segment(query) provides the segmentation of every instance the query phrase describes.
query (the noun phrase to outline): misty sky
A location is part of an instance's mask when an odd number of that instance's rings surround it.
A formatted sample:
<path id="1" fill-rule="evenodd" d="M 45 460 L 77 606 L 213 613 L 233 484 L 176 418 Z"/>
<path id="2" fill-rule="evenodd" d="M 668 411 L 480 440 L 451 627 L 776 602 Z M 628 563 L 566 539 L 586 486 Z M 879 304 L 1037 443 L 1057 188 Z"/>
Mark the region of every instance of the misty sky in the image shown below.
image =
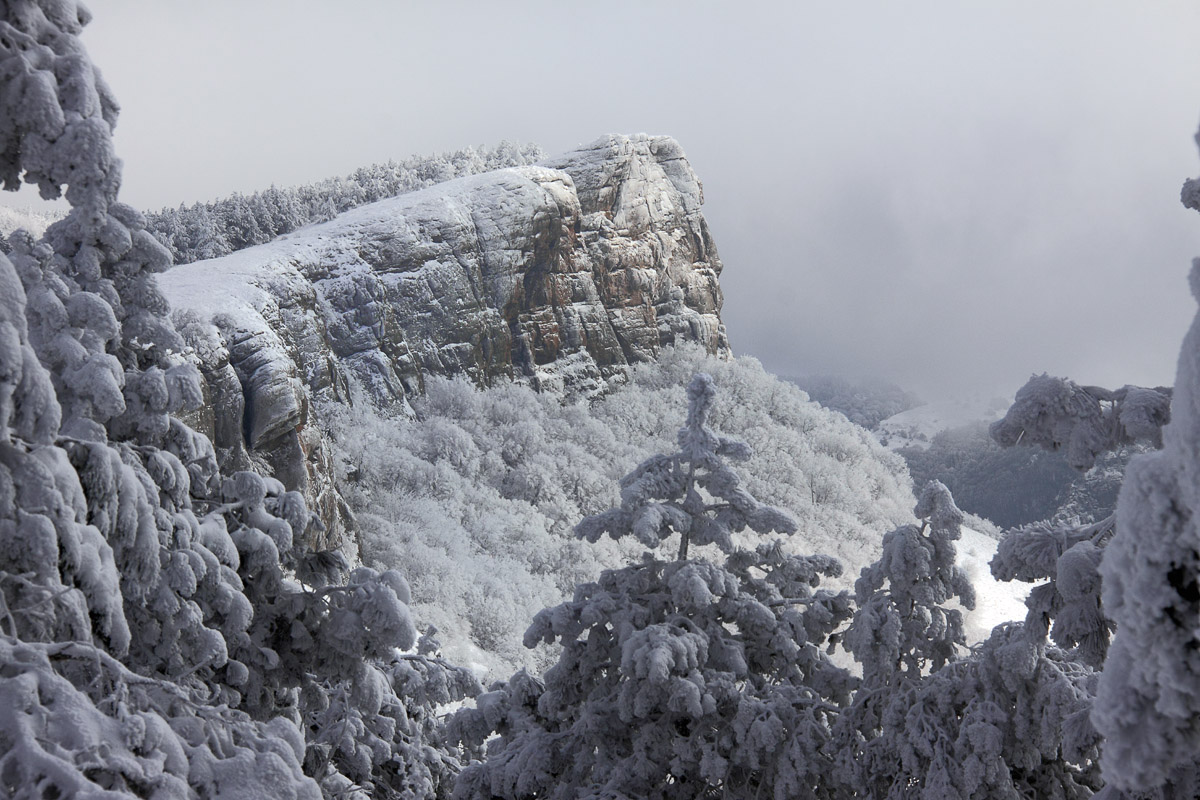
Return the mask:
<path id="1" fill-rule="evenodd" d="M 1192 257 L 1200 254 L 1200 216 L 1179 206 L 1179 186 L 1200 171 L 1193 135 L 1200 117 L 1200 4 L 1192 2 L 790 2 L 786 3 L 282 2 L 210 0 L 200 3 L 90 0 L 95 19 L 83 39 L 123 105 L 115 142 L 126 166 L 123 200 L 148 209 L 342 174 L 373 162 L 509 139 L 537 142 L 553 154 L 612 132 L 668 133 L 679 139 L 705 186 L 707 216 L 724 263 L 725 319 L 735 351 L 755 355 L 776 373 L 834 372 L 879 375 L 929 395 L 969 389 L 1012 392 L 1033 372 L 1045 371 L 1103 385 L 1172 383 L 1179 342 L 1195 308 L 1184 281 Z"/>

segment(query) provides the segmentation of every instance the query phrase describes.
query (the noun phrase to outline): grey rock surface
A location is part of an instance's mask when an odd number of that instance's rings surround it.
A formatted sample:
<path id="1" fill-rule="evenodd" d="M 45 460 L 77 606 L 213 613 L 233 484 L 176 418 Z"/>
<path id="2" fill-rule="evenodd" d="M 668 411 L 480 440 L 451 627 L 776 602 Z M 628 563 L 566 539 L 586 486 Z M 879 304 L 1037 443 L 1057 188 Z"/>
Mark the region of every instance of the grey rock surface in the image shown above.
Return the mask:
<path id="1" fill-rule="evenodd" d="M 403 408 L 428 374 L 466 375 L 482 386 L 499 379 L 524 380 L 543 390 L 589 395 L 603 391 L 629 364 L 653 359 L 661 347 L 680 341 L 697 341 L 714 353 L 729 353 L 728 339 L 721 319 L 720 261 L 701 212 L 702 188 L 677 142 L 668 137 L 612 135 L 539 165 L 513 168 L 462 178 L 353 210 L 333 220 L 224 257 L 176 267 L 159 279 L 200 362 L 211 406 L 189 421 L 211 436 L 226 467 L 264 466 L 290 489 L 302 491 L 327 523 L 321 546 L 341 546 L 352 526 L 335 487 L 333 457 L 314 413 L 325 402 L 367 402 Z"/>

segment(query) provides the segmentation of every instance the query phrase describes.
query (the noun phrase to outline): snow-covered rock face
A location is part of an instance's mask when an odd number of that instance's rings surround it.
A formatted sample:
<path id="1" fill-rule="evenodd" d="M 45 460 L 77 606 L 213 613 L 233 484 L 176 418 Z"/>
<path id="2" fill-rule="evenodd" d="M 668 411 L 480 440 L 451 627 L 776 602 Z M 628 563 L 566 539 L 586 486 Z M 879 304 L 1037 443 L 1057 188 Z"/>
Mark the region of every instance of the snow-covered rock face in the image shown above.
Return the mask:
<path id="1" fill-rule="evenodd" d="M 211 417 L 192 421 L 212 437 L 227 464 L 263 458 L 289 489 L 301 489 L 331 527 L 330 545 L 340 539 L 340 505 L 329 478 L 330 450 L 309 419 L 313 399 L 345 402 L 359 388 L 377 404 L 403 407 L 428 374 L 467 374 L 482 385 L 499 378 L 527 380 L 539 388 L 585 394 L 600 391 L 629 364 L 652 359 L 663 345 L 694 340 L 713 353 L 729 352 L 721 319 L 720 262 L 701 211 L 702 189 L 678 144 L 670 137 L 610 136 L 537 166 L 519 167 L 459 179 L 350 211 L 330 222 L 302 229 L 268 244 L 172 269 L 159 280 L 173 307 L 192 320 L 181 326 L 200 355 L 213 410 Z"/>
<path id="2" fill-rule="evenodd" d="M 620 348 L 620 358 L 615 363 L 651 360 L 660 346 L 678 341 L 696 341 L 713 353 L 728 352 L 728 342 L 719 314 L 723 299 L 718 281 L 722 266 L 700 209 L 703 198 L 702 188 L 678 143 L 669 137 L 608 136 L 578 150 L 547 160 L 546 164 L 571 176 L 579 203 L 581 266 L 588 265 L 599 297 Z"/>

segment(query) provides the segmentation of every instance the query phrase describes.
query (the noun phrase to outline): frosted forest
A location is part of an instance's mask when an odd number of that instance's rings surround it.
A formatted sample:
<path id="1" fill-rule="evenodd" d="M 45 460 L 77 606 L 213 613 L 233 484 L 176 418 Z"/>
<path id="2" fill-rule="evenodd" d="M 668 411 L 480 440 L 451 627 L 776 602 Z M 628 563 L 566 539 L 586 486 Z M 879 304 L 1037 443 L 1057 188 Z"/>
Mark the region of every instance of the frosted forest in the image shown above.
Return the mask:
<path id="1" fill-rule="evenodd" d="M 1182 342 L 1175 387 L 1096 387 L 1036 374 L 988 426 L 932 436 L 894 422 L 919 402 L 897 387 L 780 379 L 731 349 L 720 315 L 719 261 L 700 210 L 701 190 L 678 144 L 667 137 L 611 137 L 559 157 L 517 143 L 379 165 L 321 183 L 144 214 L 120 201 L 121 165 L 112 142 L 119 106 L 80 40 L 91 14 L 75 0 L 0 0 L 0 180 L 69 203 L 67 214 L 6 217 L 0 264 L 0 790 L 2 798 L 457 798 L 688 798 L 1181 798 L 1200 797 L 1200 326 Z M 1200 180 L 1184 183 L 1182 204 L 1200 212 Z M 1003 484 L 1000 468 L 1031 478 Z M 1200 300 L 1200 258 L 1189 283 Z"/>

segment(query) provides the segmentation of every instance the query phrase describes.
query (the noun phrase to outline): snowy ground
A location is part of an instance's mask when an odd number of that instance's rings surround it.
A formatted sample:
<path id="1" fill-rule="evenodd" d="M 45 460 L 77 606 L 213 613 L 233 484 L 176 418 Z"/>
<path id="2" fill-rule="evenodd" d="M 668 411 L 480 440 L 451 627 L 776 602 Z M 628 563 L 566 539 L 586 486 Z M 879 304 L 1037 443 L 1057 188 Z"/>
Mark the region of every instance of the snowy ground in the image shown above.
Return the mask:
<path id="1" fill-rule="evenodd" d="M 886 419 L 879 423 L 874 432 L 883 445 L 893 450 L 908 447 L 926 449 L 935 435 L 943 431 L 964 426 L 977 421 L 993 421 L 1002 417 L 1011 403 L 1011 399 L 972 397 L 967 397 L 929 403 L 909 409 Z"/>
<path id="2" fill-rule="evenodd" d="M 998 582 L 992 578 L 989 563 L 996 550 L 998 540 L 964 526 L 961 539 L 957 543 L 958 563 L 967 573 L 976 591 L 976 609 L 966 613 L 966 635 L 969 644 L 975 644 L 987 638 L 994 626 L 1003 622 L 1024 620 L 1027 611 L 1024 601 L 1032 585 L 1020 582 Z M 925 449 L 938 433 L 982 420 L 990 422 L 1002 417 L 1012 401 L 998 398 L 969 397 L 931 403 L 909 409 L 882 421 L 874 432 L 882 444 L 892 450 L 908 447 Z"/>
<path id="3" fill-rule="evenodd" d="M 967 573 L 974 586 L 976 594 L 976 610 L 967 613 L 965 624 L 968 644 L 974 644 L 987 638 L 994 626 L 1003 622 L 1024 619 L 1027 611 L 1024 601 L 1032 584 L 1017 582 L 998 582 L 991 577 L 989 563 L 996 550 L 997 541 L 981 533 L 964 527 L 961 539 L 955 543 L 958 550 L 958 563 Z"/>

